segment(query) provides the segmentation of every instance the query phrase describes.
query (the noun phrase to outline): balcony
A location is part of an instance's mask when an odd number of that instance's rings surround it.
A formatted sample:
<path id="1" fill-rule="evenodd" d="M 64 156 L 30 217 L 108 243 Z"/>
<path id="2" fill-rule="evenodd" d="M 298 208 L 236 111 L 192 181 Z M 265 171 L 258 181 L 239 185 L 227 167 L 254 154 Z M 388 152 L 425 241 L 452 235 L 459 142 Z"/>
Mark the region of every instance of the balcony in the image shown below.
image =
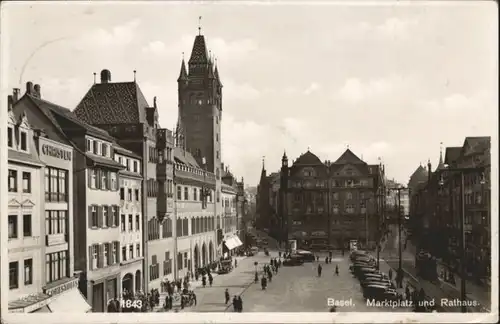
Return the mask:
<path id="1" fill-rule="evenodd" d="M 60 245 L 61 244 L 67 243 L 68 239 L 68 235 L 64 233 L 58 233 L 56 234 L 51 234 L 45 235 L 45 245 L 48 246 Z"/>

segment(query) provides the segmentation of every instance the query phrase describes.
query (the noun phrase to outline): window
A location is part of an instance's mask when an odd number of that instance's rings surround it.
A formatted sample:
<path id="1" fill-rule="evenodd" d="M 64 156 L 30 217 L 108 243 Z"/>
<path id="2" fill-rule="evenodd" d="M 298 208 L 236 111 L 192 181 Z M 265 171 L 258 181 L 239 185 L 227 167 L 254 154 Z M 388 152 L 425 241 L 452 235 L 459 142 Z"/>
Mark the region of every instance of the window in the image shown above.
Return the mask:
<path id="1" fill-rule="evenodd" d="M 112 264 L 114 264 L 118 262 L 118 253 L 117 255 L 118 249 L 118 242 L 113 242 L 112 245 L 112 254 L 111 261 L 112 259 Z"/>
<path id="2" fill-rule="evenodd" d="M 90 188 L 95 189 L 97 188 L 97 175 L 96 170 L 90 169 L 88 172 L 90 173 L 91 179 L 90 184 Z"/>
<path id="3" fill-rule="evenodd" d="M 49 167 L 46 167 L 45 172 L 45 197 L 46 201 L 59 202 L 67 202 L 67 192 L 68 182 L 67 171 Z"/>
<path id="4" fill-rule="evenodd" d="M 351 192 L 346 192 L 346 199 L 348 200 L 352 200 L 353 196 Z"/>
<path id="5" fill-rule="evenodd" d="M 138 243 L 136 246 L 136 257 L 139 258 L 141 254 L 140 244 Z"/>
<path id="6" fill-rule="evenodd" d="M 134 247 L 132 243 L 129 247 L 129 258 L 132 259 L 134 258 Z"/>
<path id="7" fill-rule="evenodd" d="M 131 214 L 129 214 L 128 219 L 128 229 L 129 231 L 133 231 L 133 215 Z"/>
<path id="8" fill-rule="evenodd" d="M 99 247 L 97 244 L 92 246 L 92 269 L 96 269 L 98 265 L 98 253 Z"/>
<path id="9" fill-rule="evenodd" d="M 15 289 L 19 288 L 19 264 L 16 260 L 15 262 L 10 262 L 9 265 L 9 289 Z"/>
<path id="10" fill-rule="evenodd" d="M 9 192 L 17 192 L 17 172 L 18 171 L 9 169 L 8 174 L 8 180 Z"/>
<path id="11" fill-rule="evenodd" d="M 345 209 L 346 213 L 351 214 L 353 214 L 355 212 L 354 205 L 350 204 L 346 204 L 348 205 L 345 205 Z"/>
<path id="12" fill-rule="evenodd" d="M 126 231 L 126 224 L 125 215 L 123 214 L 121 214 L 121 231 L 124 232 Z"/>
<path id="13" fill-rule="evenodd" d="M 140 215 L 136 215 L 136 220 L 135 229 L 136 231 L 140 231 Z"/>
<path id="14" fill-rule="evenodd" d="M 138 171 L 138 163 L 137 161 L 133 161 L 133 172 L 137 173 Z"/>
<path id="15" fill-rule="evenodd" d="M 61 210 L 60 211 L 56 210 L 45 210 L 46 230 L 46 235 L 61 234 L 66 234 L 66 229 L 67 211 Z"/>
<path id="16" fill-rule="evenodd" d="M 128 200 L 127 198 L 128 201 L 132 201 L 132 189 L 130 188 L 128 188 L 127 193 L 128 194 L 127 196 Z"/>
<path id="17" fill-rule="evenodd" d="M 109 223 L 108 206 L 103 206 L 103 213 L 102 211 L 103 223 L 105 227 L 107 227 L 111 225 L 110 223 L 109 225 Z"/>
<path id="18" fill-rule="evenodd" d="M 92 141 L 93 146 L 92 149 L 92 153 L 97 154 L 98 152 L 98 142 L 96 141 Z"/>
<path id="19" fill-rule="evenodd" d="M 159 278 L 159 265 L 157 262 L 157 257 L 156 255 L 152 255 L 152 261 L 150 267 L 150 282 Z"/>
<path id="20" fill-rule="evenodd" d="M 9 127 L 8 128 L 8 147 L 13 147 L 13 128 Z"/>
<path id="21" fill-rule="evenodd" d="M 117 178 L 117 173 L 115 172 L 111 172 L 110 174 L 111 190 L 116 191 L 118 189 Z"/>
<path id="22" fill-rule="evenodd" d="M 365 193 L 364 192 L 360 192 L 359 194 L 359 198 L 361 199 L 365 199 Z"/>
<path id="23" fill-rule="evenodd" d="M 184 200 L 189 200 L 189 192 L 188 187 L 184 187 Z"/>
<path id="24" fill-rule="evenodd" d="M 184 268 L 188 268 L 188 253 L 186 252 L 184 252 Z"/>
<path id="25" fill-rule="evenodd" d="M 108 155 L 108 148 L 107 144 L 105 144 L 103 143 L 101 148 L 101 152 L 102 156 L 103 156 L 107 157 Z"/>
<path id="26" fill-rule="evenodd" d="M 32 215 L 30 214 L 27 214 L 23 215 L 23 236 L 26 237 L 31 237 L 32 235 Z"/>
<path id="27" fill-rule="evenodd" d="M 18 237 L 18 232 L 17 215 L 9 215 L 8 218 L 8 238 L 10 239 L 14 239 Z"/>
<path id="28" fill-rule="evenodd" d="M 101 189 L 105 189 L 103 190 L 109 189 L 108 186 L 108 181 L 107 176 L 108 178 L 107 172 L 101 172 Z"/>
<path id="29" fill-rule="evenodd" d="M 98 216 L 98 207 L 94 205 L 92 206 L 91 207 L 91 227 L 95 228 L 98 227 L 99 223 Z"/>
<path id="30" fill-rule="evenodd" d="M 86 150 L 87 152 L 91 152 L 92 150 L 92 140 L 88 139 L 86 141 Z"/>
<path id="31" fill-rule="evenodd" d="M 182 220 L 182 228 L 183 226 L 182 230 L 183 236 L 189 236 L 189 226 L 188 222 L 189 222 L 187 218 L 186 218 Z"/>
<path id="32" fill-rule="evenodd" d="M 217 149 L 216 154 L 216 158 L 219 159 L 220 157 L 219 151 Z"/>
<path id="33" fill-rule="evenodd" d="M 127 261 L 127 250 L 126 246 L 123 246 L 122 249 L 122 261 Z"/>
<path id="34" fill-rule="evenodd" d="M 135 189 L 135 199 L 136 201 L 140 201 L 140 193 L 139 189 Z"/>
<path id="35" fill-rule="evenodd" d="M 68 251 L 61 251 L 53 253 L 46 254 L 46 277 L 47 283 L 53 282 L 67 277 L 69 276 L 68 269 L 69 262 L 68 257 Z M 96 244 L 95 262 L 97 263 L 97 246 Z"/>
<path id="36" fill-rule="evenodd" d="M 338 214 L 339 212 L 339 205 L 337 204 L 333 204 L 333 212 L 334 214 Z"/>
<path id="37" fill-rule="evenodd" d="M 21 131 L 20 134 L 20 149 L 24 151 L 27 151 L 27 133 L 23 131 Z"/>
<path id="38" fill-rule="evenodd" d="M 162 230 L 162 237 L 165 238 L 172 237 L 172 220 L 170 219 L 165 219 L 163 223 Z"/>
<path id="39" fill-rule="evenodd" d="M 104 244 L 103 261 L 103 267 L 107 267 L 108 265 L 109 258 L 110 252 L 109 250 L 110 248 L 109 244 Z"/>
<path id="40" fill-rule="evenodd" d="M 197 188 L 193 188 L 193 200 L 196 201 L 197 201 Z"/>
<path id="41" fill-rule="evenodd" d="M 112 226 L 115 227 L 119 225 L 118 214 L 118 206 L 113 205 L 111 208 L 112 216 Z"/>
<path id="42" fill-rule="evenodd" d="M 125 200 L 125 190 L 122 186 L 122 188 L 120 188 L 120 200 Z"/>
<path id="43" fill-rule="evenodd" d="M 125 167 L 126 165 L 126 170 L 129 171 L 130 171 L 130 159 L 126 158 L 125 161 L 126 159 L 126 164 Z"/>
<path id="44" fill-rule="evenodd" d="M 178 200 L 182 200 L 182 193 L 181 189 L 182 190 L 180 186 L 177 186 L 177 198 Z"/>
<path id="45" fill-rule="evenodd" d="M 26 193 L 31 193 L 31 173 L 29 172 L 24 172 L 22 173 L 23 185 L 23 192 Z"/>
<path id="46" fill-rule="evenodd" d="M 33 263 L 32 259 L 25 259 L 24 262 L 24 285 L 31 285 L 33 282 L 33 276 L 32 272 L 33 270 Z"/>

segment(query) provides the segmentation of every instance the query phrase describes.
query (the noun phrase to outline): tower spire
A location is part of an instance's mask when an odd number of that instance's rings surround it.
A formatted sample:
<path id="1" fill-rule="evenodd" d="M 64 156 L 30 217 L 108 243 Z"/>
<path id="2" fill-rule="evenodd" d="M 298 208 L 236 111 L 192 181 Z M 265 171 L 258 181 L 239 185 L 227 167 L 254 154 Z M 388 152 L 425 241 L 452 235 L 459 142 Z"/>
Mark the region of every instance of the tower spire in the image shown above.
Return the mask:
<path id="1" fill-rule="evenodd" d="M 199 35 L 201 35 L 201 22 L 202 16 L 199 16 L 198 21 L 198 25 Z"/>
<path id="2" fill-rule="evenodd" d="M 184 56 L 184 52 L 182 52 L 182 61 L 181 66 L 180 73 L 179 77 L 177 81 L 186 81 L 188 78 L 187 72 L 185 64 Z"/>

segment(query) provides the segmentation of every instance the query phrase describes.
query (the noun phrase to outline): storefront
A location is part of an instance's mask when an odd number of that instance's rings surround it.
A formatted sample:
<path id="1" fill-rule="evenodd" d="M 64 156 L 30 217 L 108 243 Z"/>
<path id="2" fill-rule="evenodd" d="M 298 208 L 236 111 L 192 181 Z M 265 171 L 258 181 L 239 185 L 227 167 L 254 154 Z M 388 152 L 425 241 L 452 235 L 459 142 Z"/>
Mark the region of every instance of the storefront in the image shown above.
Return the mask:
<path id="1" fill-rule="evenodd" d="M 243 245 L 243 244 L 239 237 L 235 235 L 232 234 L 227 236 L 223 242 L 223 254 L 225 257 L 233 254 L 233 251 L 237 248 Z"/>
<path id="2" fill-rule="evenodd" d="M 51 312 L 47 305 L 52 301 L 51 297 L 43 293 L 38 294 L 30 295 L 20 299 L 8 302 L 9 313 L 27 313 L 46 312 L 50 313 Z"/>
<path id="3" fill-rule="evenodd" d="M 91 302 L 93 312 L 107 312 L 107 307 L 108 301 L 114 298 L 118 298 L 120 286 L 121 286 L 120 273 L 118 273 L 96 280 L 90 280 L 88 286 L 88 296 L 87 300 Z"/>
<path id="4" fill-rule="evenodd" d="M 78 289 L 79 279 L 78 277 L 73 277 L 55 285 L 47 285 L 44 289 L 44 293 L 52 298 L 52 299 L 48 305 L 49 312 L 58 313 L 84 313 L 91 312 L 92 308 L 87 302 L 84 297 Z"/>

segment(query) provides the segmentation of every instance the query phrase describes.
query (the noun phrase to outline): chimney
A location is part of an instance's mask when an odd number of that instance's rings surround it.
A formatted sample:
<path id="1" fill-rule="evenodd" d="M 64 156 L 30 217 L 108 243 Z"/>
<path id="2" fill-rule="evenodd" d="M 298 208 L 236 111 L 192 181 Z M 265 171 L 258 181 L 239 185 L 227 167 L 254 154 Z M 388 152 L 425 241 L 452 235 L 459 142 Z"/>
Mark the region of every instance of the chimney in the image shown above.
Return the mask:
<path id="1" fill-rule="evenodd" d="M 8 111 L 11 111 L 13 107 L 14 102 L 13 97 L 13 95 L 8 95 Z"/>
<path id="2" fill-rule="evenodd" d="M 40 98 L 41 98 L 41 88 L 39 84 L 35 84 L 34 87 L 34 91 L 37 97 Z"/>
<path id="3" fill-rule="evenodd" d="M 107 83 L 111 82 L 111 74 L 109 70 L 105 69 L 101 71 L 101 83 Z"/>
<path id="4" fill-rule="evenodd" d="M 14 104 L 18 101 L 19 97 L 20 89 L 18 88 L 14 88 L 13 91 L 13 102 Z"/>
<path id="5" fill-rule="evenodd" d="M 27 94 L 31 95 L 33 92 L 33 83 L 29 81 L 26 84 L 26 94 Z"/>

